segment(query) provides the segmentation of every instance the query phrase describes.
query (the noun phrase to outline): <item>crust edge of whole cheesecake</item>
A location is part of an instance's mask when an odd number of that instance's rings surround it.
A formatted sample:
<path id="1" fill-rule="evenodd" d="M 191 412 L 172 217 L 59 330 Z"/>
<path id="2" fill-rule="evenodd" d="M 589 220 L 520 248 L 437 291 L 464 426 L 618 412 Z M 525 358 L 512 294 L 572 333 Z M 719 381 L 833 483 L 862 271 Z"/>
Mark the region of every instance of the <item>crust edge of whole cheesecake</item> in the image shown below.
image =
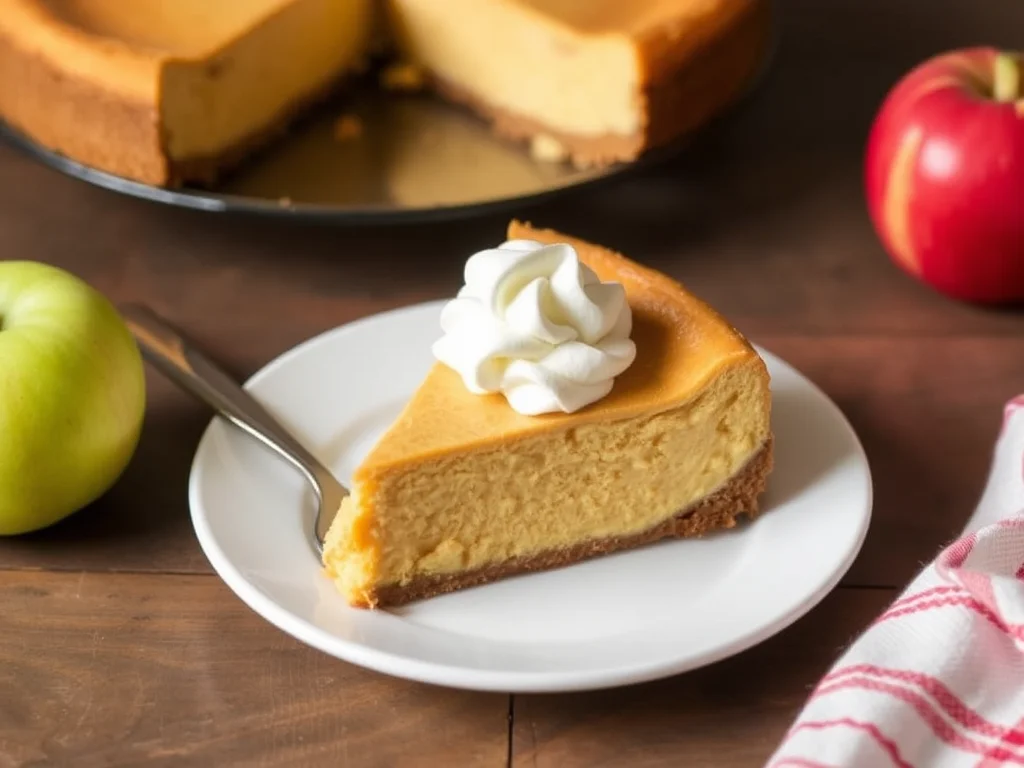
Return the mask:
<path id="1" fill-rule="evenodd" d="M 361 607 L 392 607 L 529 573 L 557 569 L 616 552 L 635 549 L 666 539 L 695 538 L 718 530 L 736 527 L 739 517 L 756 518 L 760 512 L 759 501 L 773 467 L 773 437 L 770 433 L 768 438 L 740 470 L 715 491 L 685 508 L 661 523 L 637 534 L 595 539 L 560 548 L 520 557 L 462 572 L 418 576 L 403 584 L 378 585 L 370 591 Z"/>
<path id="2" fill-rule="evenodd" d="M 190 184 L 210 188 L 235 171 L 240 169 L 250 160 L 271 149 L 290 132 L 303 124 L 310 115 L 310 111 L 329 102 L 333 96 L 344 91 L 347 86 L 361 75 L 361 71 L 354 70 L 341 73 L 320 87 L 296 98 L 280 112 L 276 120 L 256 129 L 216 154 L 169 159 L 166 186 L 175 188 Z"/>
<path id="3" fill-rule="evenodd" d="M 0 24 L 0 113 L 8 124 L 26 138 L 66 158 L 100 171 L 155 185 L 165 185 L 169 178 L 167 160 L 162 151 L 159 111 L 154 101 L 105 90 L 100 84 L 84 77 L 69 77 L 67 71 L 56 65 L 44 51 L 30 49 Z"/>

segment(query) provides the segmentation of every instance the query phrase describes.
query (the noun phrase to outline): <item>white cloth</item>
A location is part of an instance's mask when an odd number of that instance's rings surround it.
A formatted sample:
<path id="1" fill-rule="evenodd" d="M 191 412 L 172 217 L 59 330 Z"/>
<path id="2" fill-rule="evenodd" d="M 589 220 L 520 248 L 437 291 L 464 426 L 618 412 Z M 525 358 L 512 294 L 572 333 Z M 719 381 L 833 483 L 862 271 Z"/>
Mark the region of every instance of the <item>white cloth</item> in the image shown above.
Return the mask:
<path id="1" fill-rule="evenodd" d="M 961 538 L 949 545 L 872 624 L 843 655 L 819 683 L 767 765 L 771 768 L 819 768 L 826 766 L 877 768 L 983 768 L 1024 765 L 1024 399 L 1023 395 L 1008 403 L 985 491 Z"/>

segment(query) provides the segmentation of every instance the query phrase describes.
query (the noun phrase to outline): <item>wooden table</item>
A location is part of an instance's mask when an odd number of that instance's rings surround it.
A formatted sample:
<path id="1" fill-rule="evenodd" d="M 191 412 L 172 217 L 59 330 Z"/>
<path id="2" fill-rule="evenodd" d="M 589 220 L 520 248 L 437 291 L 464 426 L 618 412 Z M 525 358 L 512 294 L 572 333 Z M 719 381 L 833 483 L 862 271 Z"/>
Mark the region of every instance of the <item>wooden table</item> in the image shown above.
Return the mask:
<path id="1" fill-rule="evenodd" d="M 1024 328 L 1017 313 L 980 310 L 947 301 L 903 276 L 882 253 L 865 214 L 859 174 L 868 121 L 888 86 L 911 65 L 938 50 L 979 42 L 1021 44 L 1024 5 L 996 0 L 780 0 L 783 41 L 771 79 L 739 119 L 688 156 L 635 177 L 514 213 L 621 249 L 687 282 L 752 337 L 807 372 L 839 403 L 856 427 L 868 451 L 877 487 L 873 526 L 861 555 L 839 588 L 797 624 L 748 652 L 692 673 L 650 684 L 595 693 L 513 697 L 441 689 L 373 674 L 306 648 L 251 613 L 210 571 L 187 521 L 186 482 L 190 459 L 210 413 L 150 370 L 148 420 L 139 450 L 123 479 L 101 501 L 47 532 L 0 544 L 0 765 L 401 766 L 755 766 L 765 761 L 818 676 L 920 566 L 964 523 L 982 486 L 1003 402 L 1024 389 Z M 88 187 L 0 147 L 0 258 L 29 258 L 58 264 L 85 277 L 115 300 L 145 300 L 183 326 L 241 377 L 283 351 L 320 331 L 387 308 L 453 294 L 467 253 L 501 236 L 506 216 L 416 226 L 343 229 L 241 219 L 164 208 Z"/>

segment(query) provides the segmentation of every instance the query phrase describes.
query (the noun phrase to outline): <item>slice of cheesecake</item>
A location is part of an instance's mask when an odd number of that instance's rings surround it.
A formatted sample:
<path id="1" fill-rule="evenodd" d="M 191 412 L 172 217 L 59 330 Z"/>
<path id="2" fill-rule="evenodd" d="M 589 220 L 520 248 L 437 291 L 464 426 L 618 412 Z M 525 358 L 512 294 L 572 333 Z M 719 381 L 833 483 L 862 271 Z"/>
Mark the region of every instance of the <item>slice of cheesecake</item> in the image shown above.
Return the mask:
<path id="1" fill-rule="evenodd" d="M 37 142 L 94 168 L 154 185 L 175 186 L 185 181 L 210 182 L 281 130 L 312 101 L 325 94 L 336 81 L 365 64 L 375 0 L 0 0 L 0 116 Z"/>
<path id="2" fill-rule="evenodd" d="M 687 537 L 734 525 L 738 515 L 754 515 L 772 465 L 769 377 L 764 362 L 746 340 L 718 314 L 671 279 L 603 248 L 555 232 L 513 222 L 508 231 L 509 239 L 568 244 L 601 280 L 622 284 L 631 314 L 635 356 L 604 397 L 573 411 L 525 415 L 499 394 L 473 394 L 453 367 L 437 362 L 398 418 L 354 473 L 352 491 L 330 529 L 324 552 L 325 570 L 351 605 L 366 607 L 394 605 L 526 572 L 559 566 L 668 537 Z"/>
<path id="3" fill-rule="evenodd" d="M 765 0 L 387 0 L 392 31 L 405 58 L 425 69 L 441 94 L 469 106 L 492 122 L 500 135 L 529 141 L 534 156 L 548 160 L 570 159 L 581 167 L 635 159 L 645 150 L 673 140 L 708 119 L 740 94 L 761 67 L 769 41 L 769 7 Z"/>

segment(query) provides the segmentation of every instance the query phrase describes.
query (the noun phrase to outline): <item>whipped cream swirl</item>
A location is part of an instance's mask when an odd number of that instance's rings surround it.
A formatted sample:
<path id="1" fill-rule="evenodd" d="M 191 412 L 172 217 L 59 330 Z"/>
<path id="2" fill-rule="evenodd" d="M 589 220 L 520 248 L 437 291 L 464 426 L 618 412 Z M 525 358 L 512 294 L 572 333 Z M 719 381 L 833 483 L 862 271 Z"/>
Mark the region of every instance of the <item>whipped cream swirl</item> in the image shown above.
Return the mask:
<path id="1" fill-rule="evenodd" d="M 567 244 L 545 244 L 529 240 L 509 240 L 498 247 L 473 254 L 465 266 L 465 285 L 443 309 L 440 322 L 445 335 L 432 346 L 435 357 L 459 373 L 469 391 L 477 394 L 502 393 L 515 411 L 529 416 L 558 411 L 572 413 L 610 393 L 614 379 L 633 363 L 636 351 L 631 339 L 632 317 L 622 284 L 601 281 L 593 271 L 580 261 L 574 248 Z"/>

